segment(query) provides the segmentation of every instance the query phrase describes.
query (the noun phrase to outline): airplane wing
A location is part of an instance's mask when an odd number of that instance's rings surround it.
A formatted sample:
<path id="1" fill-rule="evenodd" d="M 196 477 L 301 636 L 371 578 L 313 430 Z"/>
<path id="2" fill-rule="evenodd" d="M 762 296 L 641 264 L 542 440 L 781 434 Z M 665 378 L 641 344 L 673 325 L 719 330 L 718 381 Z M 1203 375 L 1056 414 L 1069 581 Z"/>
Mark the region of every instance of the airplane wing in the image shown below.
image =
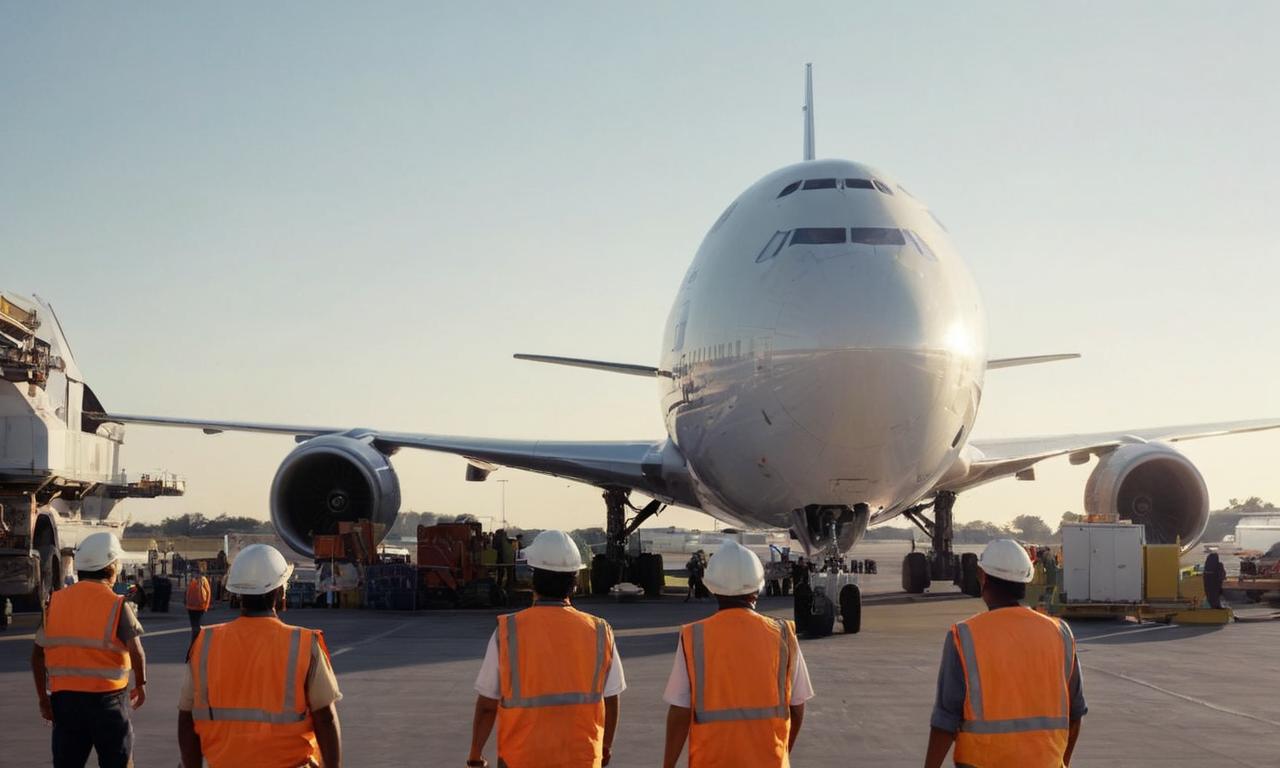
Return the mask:
<path id="1" fill-rule="evenodd" d="M 1001 477 L 1018 473 L 1045 459 L 1065 455 L 1081 458 L 1081 464 L 1091 454 L 1100 453 L 1124 444 L 1156 441 L 1175 442 L 1280 428 L 1280 418 L 1274 418 L 1126 430 L 1110 432 L 987 440 L 975 439 L 969 443 L 979 453 L 966 476 L 947 484 L 939 490 L 964 490 Z"/>
<path id="2" fill-rule="evenodd" d="M 514 359 L 576 367 L 647 377 L 671 377 L 671 372 L 651 366 L 576 358 L 521 353 L 513 355 Z"/>
<path id="3" fill-rule="evenodd" d="M 401 448 L 413 448 L 457 455 L 468 460 L 467 479 L 483 481 L 497 465 L 561 477 L 597 486 L 629 488 L 668 502 L 698 508 L 698 503 L 690 491 L 683 458 L 668 440 L 634 441 L 566 441 L 520 440 L 450 436 L 339 427 L 326 427 L 117 414 L 100 414 L 102 420 L 115 423 L 199 429 L 208 434 L 231 432 L 290 435 L 300 442 L 322 435 L 336 434 L 371 440 L 376 447 L 388 455 Z"/>

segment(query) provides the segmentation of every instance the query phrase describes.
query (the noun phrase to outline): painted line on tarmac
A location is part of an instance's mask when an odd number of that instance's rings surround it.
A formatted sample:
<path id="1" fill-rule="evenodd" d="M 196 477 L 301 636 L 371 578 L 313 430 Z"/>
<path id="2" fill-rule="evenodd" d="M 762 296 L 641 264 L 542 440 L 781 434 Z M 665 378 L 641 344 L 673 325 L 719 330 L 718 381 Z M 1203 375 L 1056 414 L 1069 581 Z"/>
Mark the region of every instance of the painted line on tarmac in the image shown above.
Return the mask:
<path id="1" fill-rule="evenodd" d="M 1174 625 L 1168 625 L 1160 624 L 1097 635 L 1088 636 L 1077 639 L 1077 643 L 1082 643 L 1100 639 L 1135 634 L 1157 630 L 1171 629 Z"/>
<path id="2" fill-rule="evenodd" d="M 358 647 L 371 643 L 389 636 L 400 630 L 414 623 L 414 621 L 405 621 L 386 631 L 381 633 L 358 641 L 333 651 L 330 656 L 335 657 L 343 654 Z"/>
<path id="3" fill-rule="evenodd" d="M 145 631 L 141 637 L 144 639 L 183 632 L 190 633 L 190 627 L 180 627 L 156 631 Z M 35 633 L 30 634 L 0 637 L 0 642 L 6 641 L 35 640 Z"/>
<path id="4" fill-rule="evenodd" d="M 1251 720 L 1275 727 L 1280 727 L 1280 722 L 1272 720 L 1248 713 L 1221 706 L 1208 701 L 1167 689 L 1149 682 L 1121 673 L 1108 671 L 1092 665 L 1081 664 L 1082 667 L 1094 672 L 1121 679 L 1182 700 L 1197 705 L 1222 713 Z"/>

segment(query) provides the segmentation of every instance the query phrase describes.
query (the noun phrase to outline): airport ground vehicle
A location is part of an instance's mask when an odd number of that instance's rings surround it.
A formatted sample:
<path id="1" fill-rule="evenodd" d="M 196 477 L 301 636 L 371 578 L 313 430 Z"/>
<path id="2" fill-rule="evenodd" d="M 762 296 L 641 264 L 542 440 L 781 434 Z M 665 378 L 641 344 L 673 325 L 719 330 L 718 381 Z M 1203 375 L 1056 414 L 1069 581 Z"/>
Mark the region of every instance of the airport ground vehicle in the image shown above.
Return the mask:
<path id="1" fill-rule="evenodd" d="M 110 515 L 122 499 L 181 495 L 186 487 L 182 478 L 162 473 L 127 477 L 120 466 L 124 427 L 90 415 L 104 408 L 84 380 L 52 308 L 38 299 L 0 293 L 0 599 L 17 598 L 21 608 L 35 609 L 75 571 L 71 551 L 86 534 L 102 530 L 121 532 L 122 521 Z"/>

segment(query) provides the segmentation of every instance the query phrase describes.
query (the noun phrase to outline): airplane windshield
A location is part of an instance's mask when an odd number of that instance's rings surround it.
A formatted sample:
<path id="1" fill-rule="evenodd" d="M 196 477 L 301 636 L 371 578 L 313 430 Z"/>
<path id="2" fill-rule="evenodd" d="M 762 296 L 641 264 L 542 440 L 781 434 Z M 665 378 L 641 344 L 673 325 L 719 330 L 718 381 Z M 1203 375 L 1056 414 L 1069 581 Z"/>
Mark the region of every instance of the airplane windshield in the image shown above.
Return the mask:
<path id="1" fill-rule="evenodd" d="M 856 227 L 851 229 L 851 241 L 856 244 L 875 245 L 905 245 L 906 243 L 901 230 L 893 228 Z"/>
<path id="2" fill-rule="evenodd" d="M 795 230 L 790 245 L 820 244 L 842 244 L 846 242 L 846 229 L 842 228 L 800 228 Z"/>

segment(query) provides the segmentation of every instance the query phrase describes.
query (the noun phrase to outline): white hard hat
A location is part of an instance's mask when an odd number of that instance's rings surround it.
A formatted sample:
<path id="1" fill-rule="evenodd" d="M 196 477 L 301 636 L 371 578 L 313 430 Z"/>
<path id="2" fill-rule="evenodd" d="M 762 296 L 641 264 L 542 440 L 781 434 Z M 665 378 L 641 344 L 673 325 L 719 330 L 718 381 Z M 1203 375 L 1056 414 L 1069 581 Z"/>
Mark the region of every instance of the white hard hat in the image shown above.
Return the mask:
<path id="1" fill-rule="evenodd" d="M 704 584 L 714 594 L 724 596 L 735 596 L 760 592 L 764 582 L 764 569 L 757 555 L 737 542 L 730 540 L 725 542 L 711 558 L 704 576 Z"/>
<path id="2" fill-rule="evenodd" d="M 981 554 L 978 563 L 982 570 L 990 576 L 1016 583 L 1029 583 L 1033 576 L 1033 566 L 1027 551 L 1013 539 L 998 539 L 990 542 Z"/>
<path id="3" fill-rule="evenodd" d="M 101 570 L 120 559 L 123 553 L 123 548 L 119 540 L 113 532 L 98 532 L 89 535 L 82 540 L 75 551 L 75 566 L 77 570 L 89 572 Z"/>
<path id="4" fill-rule="evenodd" d="M 264 544 L 253 544 L 246 547 L 237 554 L 229 570 L 226 587 L 229 592 L 245 595 L 260 595 L 267 594 L 286 584 L 294 568 L 275 547 Z"/>
<path id="5" fill-rule="evenodd" d="M 577 573 L 583 566 L 580 550 L 577 545 L 565 531 L 551 529 L 542 531 L 523 551 L 528 565 L 536 569 L 566 573 Z"/>

